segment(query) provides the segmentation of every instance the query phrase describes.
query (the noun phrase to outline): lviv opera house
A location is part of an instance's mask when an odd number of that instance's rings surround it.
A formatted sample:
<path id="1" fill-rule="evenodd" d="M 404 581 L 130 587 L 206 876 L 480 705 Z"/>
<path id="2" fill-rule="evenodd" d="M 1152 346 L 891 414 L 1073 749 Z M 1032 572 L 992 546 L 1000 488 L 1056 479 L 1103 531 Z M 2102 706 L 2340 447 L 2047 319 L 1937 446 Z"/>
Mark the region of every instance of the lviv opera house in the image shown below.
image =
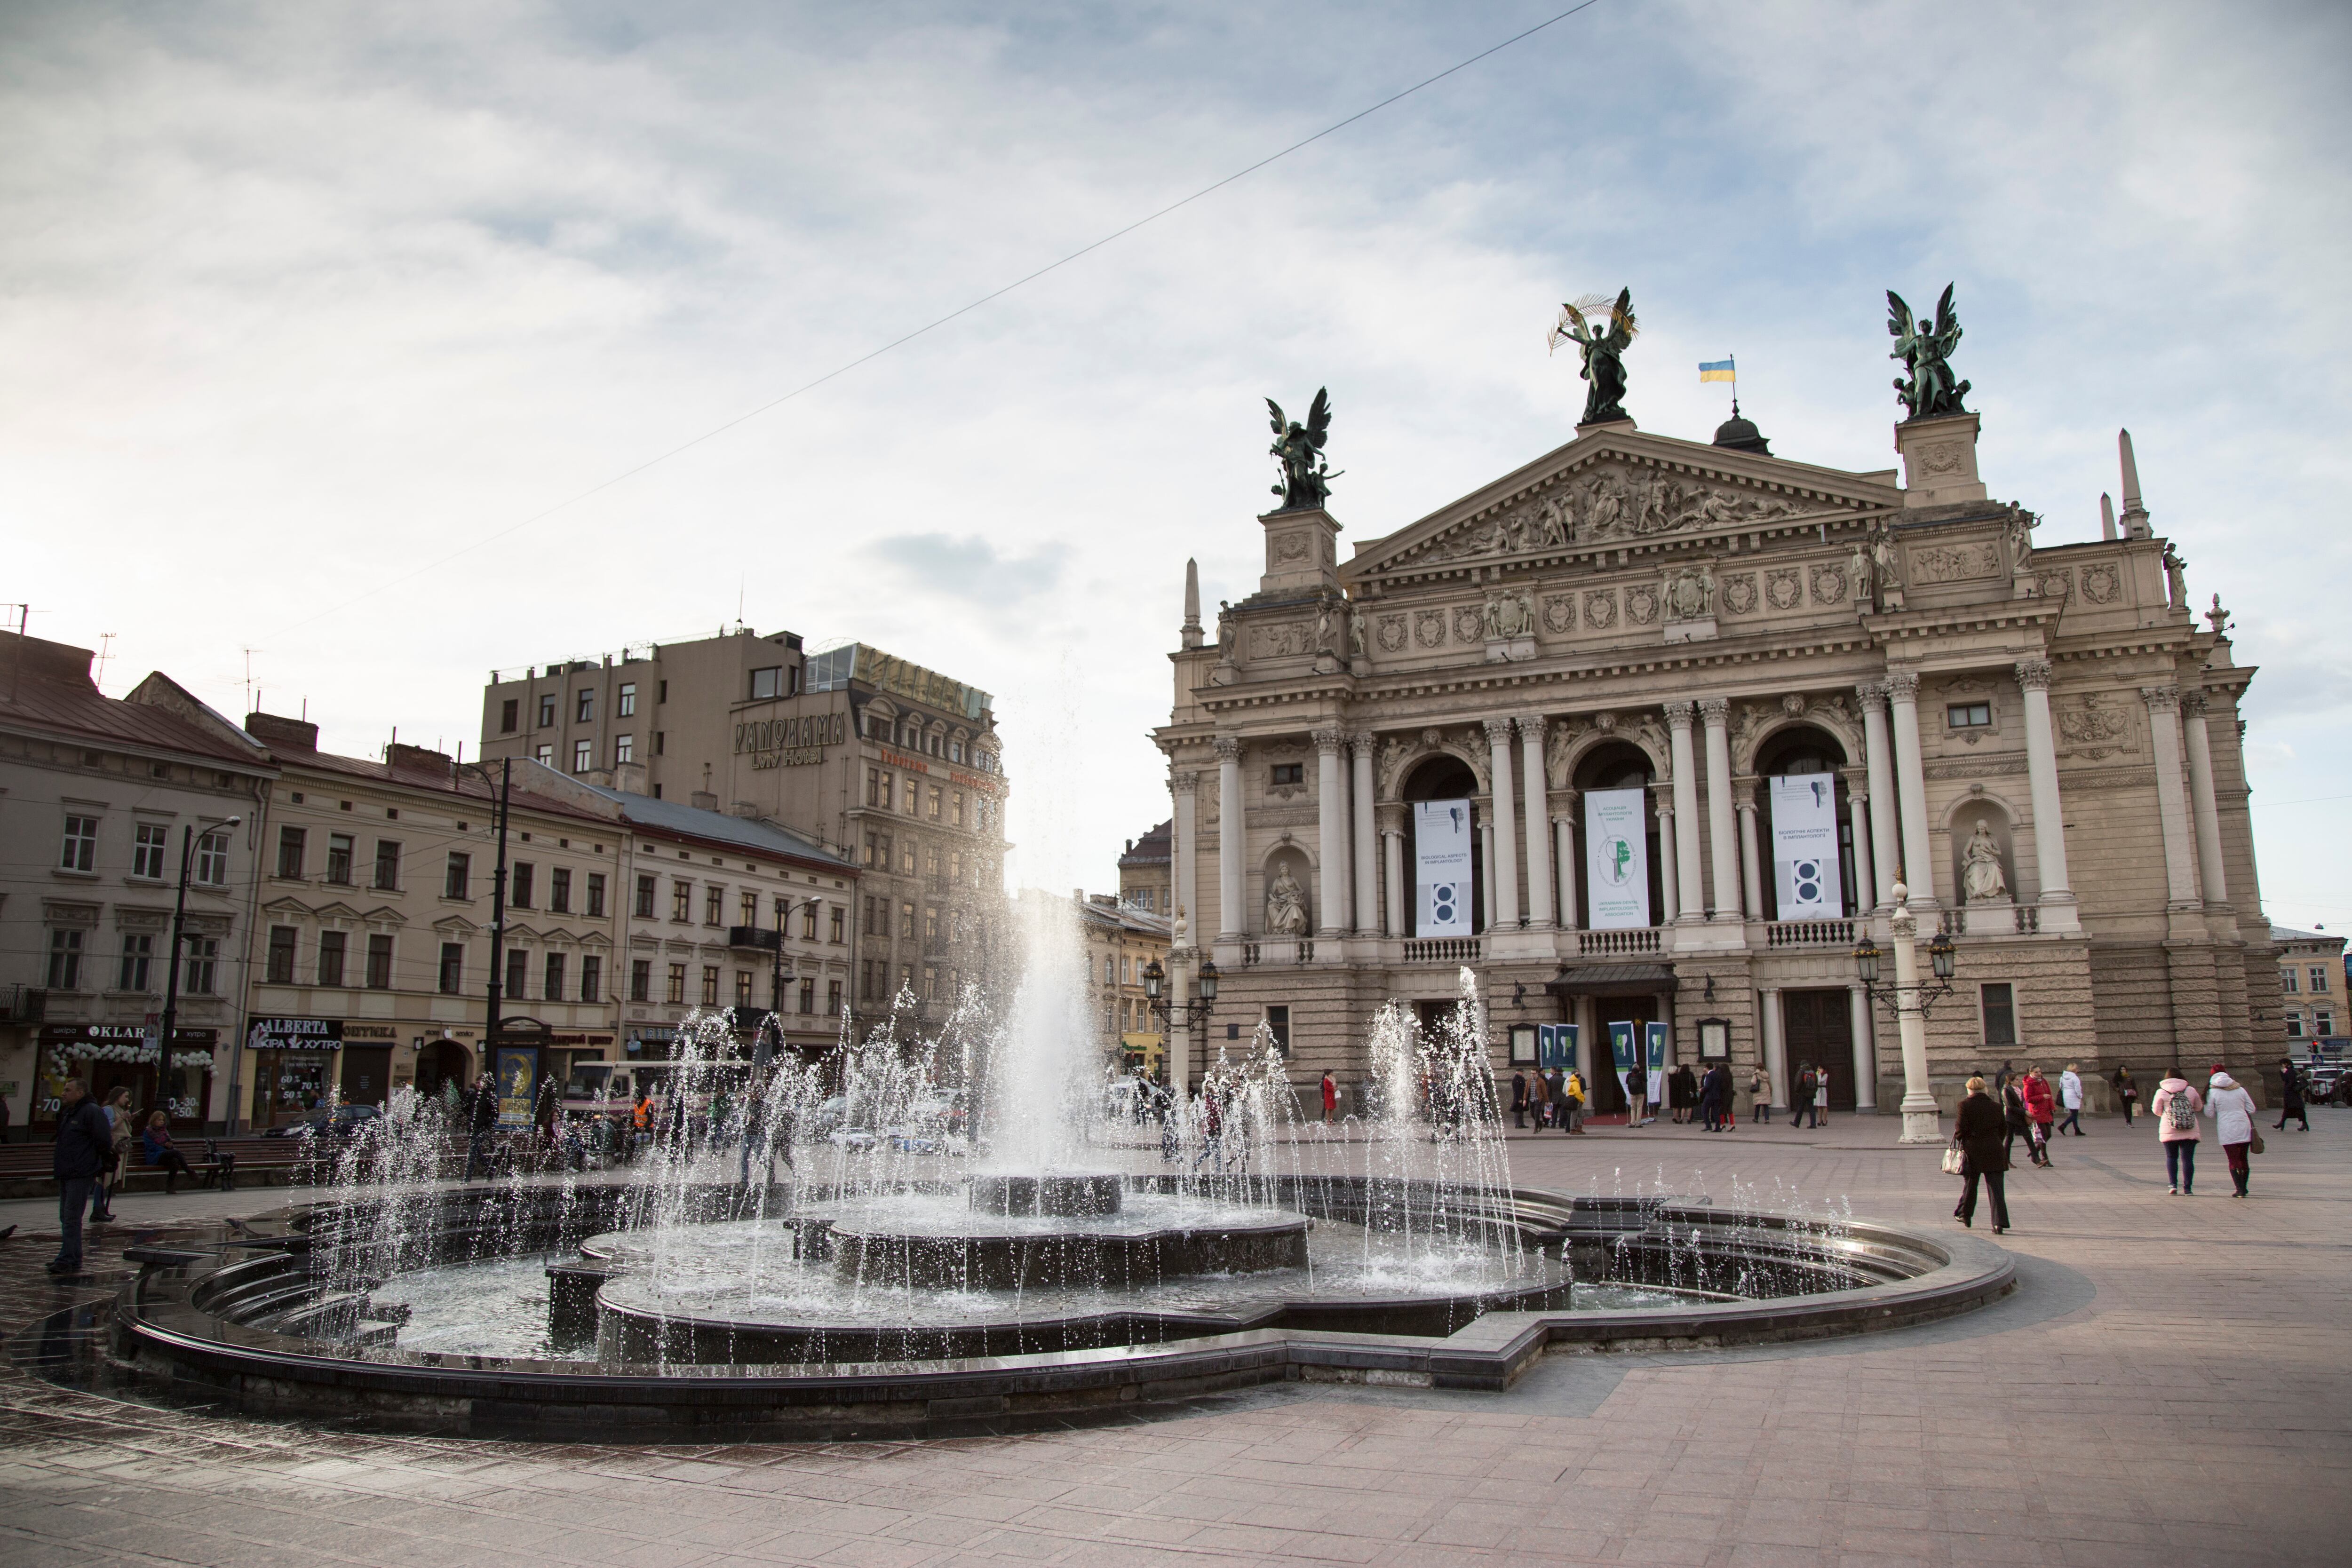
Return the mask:
<path id="1" fill-rule="evenodd" d="M 1329 1071 L 1351 1096 L 1367 1079 L 1366 1025 L 1385 1000 L 1450 1007 L 1464 967 L 1475 973 L 1498 1078 L 1545 1057 L 1580 1067 L 1600 1114 L 1623 1109 L 1609 1026 L 1663 1024 L 1668 1065 L 1727 1060 L 1741 1092 L 1760 1059 L 1781 1105 L 1804 1065 L 1825 1076 L 1831 1108 L 1895 1108 L 1906 1077 L 1887 976 L 1865 986 L 1856 945 L 1889 946 L 1899 883 L 1925 946 L 1948 936 L 1951 977 L 1925 1019 L 1928 1090 L 1948 1114 L 1970 1071 L 2076 1065 L 2098 1110 L 2119 1063 L 2139 1079 L 2225 1061 L 2251 1088 L 2280 1043 L 2279 976 L 2259 897 L 2239 715 L 2252 670 L 2233 664 L 2225 612 L 2195 613 L 2182 563 L 2143 505 L 2127 434 L 2120 439 L 2122 510 L 2098 540 L 2036 548 L 2034 511 L 1991 497 L 1979 476 L 1979 422 L 1941 359 L 1958 340 L 1947 296 L 1933 333 L 1897 310 L 1897 468 L 1853 473 L 1778 455 L 1738 409 L 1709 443 L 1642 430 L 1622 407 L 1631 302 L 1620 296 L 1622 332 L 1578 331 L 1592 396 L 1570 441 L 1342 559 L 1320 455 L 1330 417 L 1321 397 L 1307 427 L 1276 421 L 1285 505 L 1262 517 L 1265 574 L 1205 632 L 1190 571 L 1170 722 L 1154 735 L 1171 767 L 1179 987 L 1213 956 L 1222 977 L 1213 1014 L 1171 1063 L 1181 1082 L 1268 1022 L 1301 1085 Z"/>

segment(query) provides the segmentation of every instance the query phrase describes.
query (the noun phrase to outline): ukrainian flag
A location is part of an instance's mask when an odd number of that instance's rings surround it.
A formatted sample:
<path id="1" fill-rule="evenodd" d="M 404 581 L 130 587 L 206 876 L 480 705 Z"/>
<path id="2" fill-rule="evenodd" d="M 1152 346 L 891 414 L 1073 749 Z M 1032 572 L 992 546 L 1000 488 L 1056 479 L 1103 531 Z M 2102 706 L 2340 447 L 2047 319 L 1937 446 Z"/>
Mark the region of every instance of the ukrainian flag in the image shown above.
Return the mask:
<path id="1" fill-rule="evenodd" d="M 1736 382 L 1735 361 L 1727 358 L 1720 361 L 1703 361 L 1699 363 L 1700 379 L 1702 382 Z"/>

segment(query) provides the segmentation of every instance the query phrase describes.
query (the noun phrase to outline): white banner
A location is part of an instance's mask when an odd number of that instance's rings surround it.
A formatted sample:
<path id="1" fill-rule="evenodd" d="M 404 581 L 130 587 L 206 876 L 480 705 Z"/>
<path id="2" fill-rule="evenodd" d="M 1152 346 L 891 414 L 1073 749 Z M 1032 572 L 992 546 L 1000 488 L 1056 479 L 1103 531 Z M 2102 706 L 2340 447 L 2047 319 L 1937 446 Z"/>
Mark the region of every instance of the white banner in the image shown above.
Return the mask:
<path id="1" fill-rule="evenodd" d="M 1827 773 L 1779 776 L 1769 779 L 1778 912 L 1780 920 L 1840 917 L 1843 915 L 1834 776 Z"/>
<path id="2" fill-rule="evenodd" d="M 1644 928 L 1651 925 L 1646 841 L 1646 789 L 1633 788 L 1584 792 L 1587 878 L 1591 929 Z"/>
<path id="3" fill-rule="evenodd" d="M 1473 870 L 1471 853 L 1470 802 L 1466 800 L 1415 802 L 1417 936 L 1467 936 L 1473 934 Z"/>

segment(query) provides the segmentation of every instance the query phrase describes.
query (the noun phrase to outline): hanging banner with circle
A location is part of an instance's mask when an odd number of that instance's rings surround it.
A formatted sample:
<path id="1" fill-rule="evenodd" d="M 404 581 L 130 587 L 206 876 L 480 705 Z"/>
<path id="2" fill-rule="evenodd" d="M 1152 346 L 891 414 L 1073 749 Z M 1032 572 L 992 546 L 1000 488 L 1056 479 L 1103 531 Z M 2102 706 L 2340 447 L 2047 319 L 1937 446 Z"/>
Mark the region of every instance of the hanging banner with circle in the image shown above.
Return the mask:
<path id="1" fill-rule="evenodd" d="M 1414 810 L 1417 902 L 1416 934 L 1419 937 L 1473 936 L 1473 872 L 1471 856 L 1470 802 L 1466 800 L 1415 802 Z"/>
<path id="2" fill-rule="evenodd" d="M 1779 919 L 1837 918 L 1843 915 L 1834 776 L 1827 772 L 1774 777 L 1769 780 Z"/>
<path id="3" fill-rule="evenodd" d="M 1646 837 L 1646 790 L 1635 789 L 1587 790 L 1584 794 L 1588 892 L 1592 929 L 1624 929 L 1651 925 Z"/>

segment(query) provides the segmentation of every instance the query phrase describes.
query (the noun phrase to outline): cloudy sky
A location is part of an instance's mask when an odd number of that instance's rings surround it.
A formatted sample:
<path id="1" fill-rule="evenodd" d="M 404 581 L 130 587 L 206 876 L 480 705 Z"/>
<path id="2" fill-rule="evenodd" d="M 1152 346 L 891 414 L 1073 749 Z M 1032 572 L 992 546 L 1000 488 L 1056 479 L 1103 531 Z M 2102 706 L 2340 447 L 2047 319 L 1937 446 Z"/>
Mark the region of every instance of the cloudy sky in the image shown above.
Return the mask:
<path id="1" fill-rule="evenodd" d="M 2257 824 L 2273 918 L 2352 929 L 2347 486 L 2351 13 L 2337 5 L 1977 6 L 1608 0 L 942 328 L 615 484 L 633 468 L 1562 9 L 1567 0 L 1461 5 L 116 5 L 82 3 L 0 8 L 0 599 L 31 601 L 35 633 L 108 648 L 110 693 L 159 666 L 235 714 L 250 675 L 273 712 L 307 706 L 333 748 L 470 738 L 487 672 L 749 623 L 877 644 L 998 692 L 1027 881 L 1108 889 L 1119 844 L 1165 814 L 1162 772 L 1144 734 L 1165 710 L 1184 558 L 1198 555 L 1209 603 L 1253 587 L 1270 476 L 1261 400 L 1332 389 L 1347 538 L 1381 535 L 1564 440 L 1582 403 L 1571 361 L 1545 358 L 1541 336 L 1560 298 L 1631 284 L 1643 315 L 1629 405 L 1646 428 L 1703 437 L 1725 412 L 1692 362 L 1736 351 L 1746 407 L 1785 455 L 1867 470 L 1894 463 L 1882 290 L 1923 302 L 1957 279 L 1990 484 L 2045 514 L 2044 544 L 2095 536 L 2118 425 L 2133 429 L 2154 521 L 2239 619 L 2238 659 L 2264 666 L 2248 709 Z"/>

